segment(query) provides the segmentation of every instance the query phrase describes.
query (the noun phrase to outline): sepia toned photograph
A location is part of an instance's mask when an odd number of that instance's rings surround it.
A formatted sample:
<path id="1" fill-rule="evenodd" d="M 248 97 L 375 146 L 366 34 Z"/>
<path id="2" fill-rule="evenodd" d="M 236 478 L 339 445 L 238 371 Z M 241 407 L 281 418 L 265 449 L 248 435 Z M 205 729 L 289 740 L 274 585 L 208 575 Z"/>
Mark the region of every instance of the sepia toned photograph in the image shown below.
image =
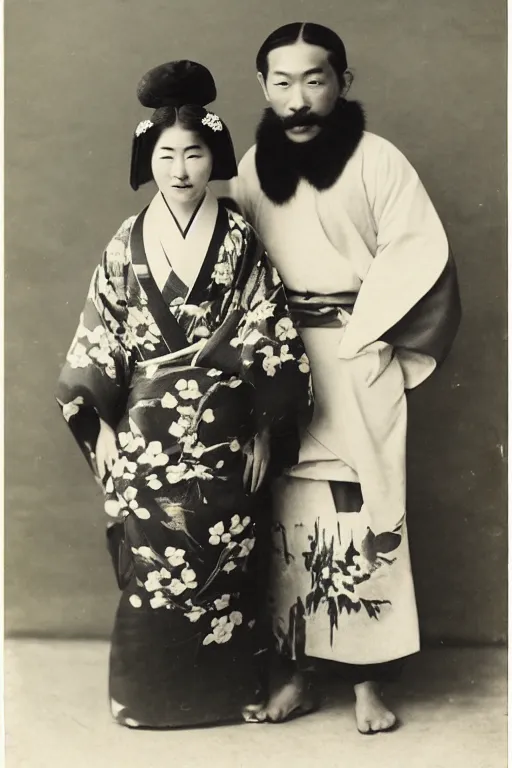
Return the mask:
<path id="1" fill-rule="evenodd" d="M 507 4 L 498 0 L 370 0 L 365 2 L 237 0 L 5 0 L 5 57 L 5 513 L 4 695 L 6 768 L 158 766 L 243 768 L 381 766 L 392 768 L 504 768 L 507 763 L 508 447 L 507 414 Z"/>

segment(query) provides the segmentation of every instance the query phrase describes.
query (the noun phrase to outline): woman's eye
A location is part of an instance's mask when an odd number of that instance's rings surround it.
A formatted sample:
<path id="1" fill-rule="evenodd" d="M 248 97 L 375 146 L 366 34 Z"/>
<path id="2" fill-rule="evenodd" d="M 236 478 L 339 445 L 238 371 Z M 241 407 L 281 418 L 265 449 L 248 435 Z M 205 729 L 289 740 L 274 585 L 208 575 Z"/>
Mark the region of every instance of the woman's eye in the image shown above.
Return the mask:
<path id="1" fill-rule="evenodd" d="M 280 82 L 274 84 L 277 86 L 282 87 L 287 87 L 288 85 L 288 83 L 283 81 L 284 82 Z"/>

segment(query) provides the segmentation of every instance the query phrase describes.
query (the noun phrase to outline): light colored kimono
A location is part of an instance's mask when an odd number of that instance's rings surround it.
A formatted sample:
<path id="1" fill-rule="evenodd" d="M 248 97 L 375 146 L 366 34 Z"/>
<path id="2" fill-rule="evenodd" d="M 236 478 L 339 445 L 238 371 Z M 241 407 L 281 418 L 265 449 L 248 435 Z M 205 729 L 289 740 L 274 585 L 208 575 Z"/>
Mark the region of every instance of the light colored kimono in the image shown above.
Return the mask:
<path id="1" fill-rule="evenodd" d="M 262 192 L 256 169 L 254 146 L 243 157 L 230 192 L 260 236 L 288 291 L 316 296 L 344 292 L 358 294 L 351 312 L 339 307 L 337 327 L 300 327 L 311 368 L 315 406 L 312 420 L 303 434 L 298 463 L 276 483 L 272 593 L 275 632 L 282 650 L 297 658 L 304 655 L 358 664 L 380 663 L 419 651 L 419 632 L 407 537 L 405 456 L 407 413 L 405 391 L 422 383 L 446 356 L 459 324 L 460 308 L 455 270 L 444 228 L 415 170 L 401 153 L 387 141 L 367 131 L 333 187 L 321 192 L 302 179 L 293 198 L 278 206 Z"/>

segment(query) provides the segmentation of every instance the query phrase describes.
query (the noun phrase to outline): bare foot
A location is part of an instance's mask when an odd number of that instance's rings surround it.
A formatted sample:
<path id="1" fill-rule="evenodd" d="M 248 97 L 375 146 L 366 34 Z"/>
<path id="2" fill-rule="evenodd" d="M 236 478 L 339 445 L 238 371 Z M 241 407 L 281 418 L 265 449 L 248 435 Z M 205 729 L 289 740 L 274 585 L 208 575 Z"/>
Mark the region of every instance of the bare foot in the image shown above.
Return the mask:
<path id="1" fill-rule="evenodd" d="M 296 716 L 306 714 L 313 709 L 313 701 L 303 677 L 297 673 L 286 683 L 272 694 L 268 702 L 262 705 L 250 705 L 244 709 L 243 714 L 245 720 L 252 723 L 273 722 L 281 722 L 293 715 Z"/>
<path id="2" fill-rule="evenodd" d="M 381 698 L 377 684 L 373 682 L 364 682 L 354 686 L 356 698 L 355 710 L 357 726 L 359 731 L 364 734 L 372 734 L 377 732 L 388 731 L 392 729 L 396 724 L 397 720 L 395 715 L 386 707 Z"/>

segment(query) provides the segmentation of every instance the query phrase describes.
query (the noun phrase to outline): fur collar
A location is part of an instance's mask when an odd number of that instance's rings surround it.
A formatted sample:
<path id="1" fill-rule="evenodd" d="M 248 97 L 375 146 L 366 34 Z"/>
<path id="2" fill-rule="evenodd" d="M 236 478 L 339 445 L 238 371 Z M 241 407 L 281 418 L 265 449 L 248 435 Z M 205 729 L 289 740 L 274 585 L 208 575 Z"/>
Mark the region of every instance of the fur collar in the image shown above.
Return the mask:
<path id="1" fill-rule="evenodd" d="M 257 130 L 256 141 L 256 168 L 262 190 L 275 204 L 283 204 L 292 198 L 295 193 L 300 179 L 304 178 L 319 191 L 328 189 L 337 181 L 348 161 L 358 146 L 365 129 L 365 117 L 363 109 L 359 102 L 342 100 L 334 109 L 317 137 L 304 144 L 295 144 L 287 138 L 279 119 L 270 108 L 266 109 Z"/>

